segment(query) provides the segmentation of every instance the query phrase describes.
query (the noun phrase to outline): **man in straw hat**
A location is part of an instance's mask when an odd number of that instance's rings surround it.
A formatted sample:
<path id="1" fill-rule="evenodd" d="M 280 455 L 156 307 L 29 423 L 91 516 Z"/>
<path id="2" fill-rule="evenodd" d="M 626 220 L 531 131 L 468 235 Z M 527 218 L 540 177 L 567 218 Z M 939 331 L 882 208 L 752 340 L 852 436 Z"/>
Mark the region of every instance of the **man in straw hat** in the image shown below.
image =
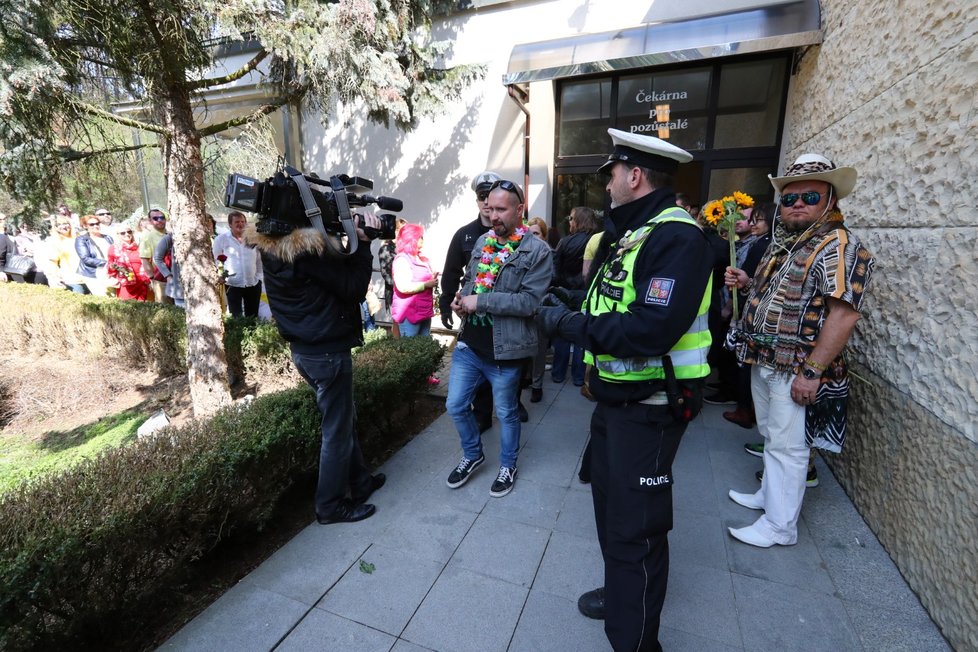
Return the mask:
<path id="1" fill-rule="evenodd" d="M 733 537 L 752 546 L 792 545 L 797 542 L 797 524 L 805 489 L 810 446 L 839 453 L 845 437 L 848 375 L 842 352 L 860 316 L 859 308 L 875 262 L 870 253 L 847 228 L 838 201 L 851 193 L 857 179 L 856 169 L 837 166 L 818 154 L 803 154 L 779 177 L 769 177 L 780 198 L 781 214 L 774 227 L 772 240 L 752 279 L 737 268 L 728 267 L 724 279 L 728 286 L 749 290 L 742 320 L 727 336 L 741 363 L 752 365 L 751 384 L 758 428 L 764 439 L 764 469 L 760 489 L 752 493 L 729 492 L 730 499 L 747 508 L 765 512 L 750 526 L 728 529 Z"/>
<path id="2" fill-rule="evenodd" d="M 614 650 L 662 650 L 657 638 L 668 577 L 668 533 L 672 526 L 672 463 L 688 422 L 700 411 L 703 379 L 711 372 L 706 358 L 711 342 L 707 319 L 710 296 L 713 256 L 707 236 L 677 203 L 671 180 L 679 164 L 693 160 L 689 153 L 657 138 L 608 129 L 615 148 L 599 171 L 611 175 L 606 188 L 612 200 L 602 244 L 592 265 L 598 269 L 583 301 L 582 311 L 574 312 L 548 297 L 538 315 L 543 329 L 584 347 L 585 361 L 594 366 L 588 383 L 596 404 L 590 426 L 592 444 L 591 474 L 596 526 L 605 568 L 604 586 L 581 595 L 577 606 L 585 616 L 605 619 L 605 631 Z"/>

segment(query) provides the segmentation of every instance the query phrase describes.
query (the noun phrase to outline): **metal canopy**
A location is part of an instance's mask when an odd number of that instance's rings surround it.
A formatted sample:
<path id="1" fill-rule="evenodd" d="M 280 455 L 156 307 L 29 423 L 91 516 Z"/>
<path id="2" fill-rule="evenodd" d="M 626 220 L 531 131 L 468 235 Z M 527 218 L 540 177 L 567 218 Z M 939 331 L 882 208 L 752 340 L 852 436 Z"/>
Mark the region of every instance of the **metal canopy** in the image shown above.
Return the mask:
<path id="1" fill-rule="evenodd" d="M 799 0 L 794 2 L 773 2 L 766 6 L 719 15 L 651 23 L 618 31 L 584 35 L 514 46 L 503 81 L 505 85 L 549 80 L 757 52 L 788 49 L 821 43 L 819 0 Z"/>

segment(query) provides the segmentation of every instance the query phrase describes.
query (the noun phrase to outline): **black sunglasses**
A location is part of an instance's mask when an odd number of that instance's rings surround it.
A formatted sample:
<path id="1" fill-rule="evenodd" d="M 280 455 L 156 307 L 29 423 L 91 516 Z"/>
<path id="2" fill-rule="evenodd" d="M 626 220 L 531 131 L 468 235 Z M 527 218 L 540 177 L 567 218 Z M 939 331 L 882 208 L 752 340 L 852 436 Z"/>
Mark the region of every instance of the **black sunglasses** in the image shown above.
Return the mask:
<path id="1" fill-rule="evenodd" d="M 101 223 L 99 222 L 88 222 L 87 225 L 89 227 L 101 226 Z"/>
<path id="2" fill-rule="evenodd" d="M 790 207 L 794 205 L 800 197 L 804 204 L 809 206 L 813 206 L 818 204 L 822 197 L 821 193 L 814 191 L 808 191 L 801 193 L 790 193 L 782 195 L 780 201 L 783 207 Z"/>
<path id="3" fill-rule="evenodd" d="M 490 191 L 487 190 L 483 191 L 477 192 L 477 200 L 481 202 L 485 202 L 488 198 L 489 192 Z"/>
<path id="4" fill-rule="evenodd" d="M 165 221 L 167 217 L 163 216 L 152 216 L 151 219 L 153 221 Z"/>
<path id="5" fill-rule="evenodd" d="M 493 183 L 489 190 L 491 193 L 495 188 L 500 188 L 508 192 L 511 192 L 517 195 L 518 199 L 521 204 L 524 202 L 524 197 L 521 189 L 517 185 L 510 181 L 506 180 L 500 180 Z"/>

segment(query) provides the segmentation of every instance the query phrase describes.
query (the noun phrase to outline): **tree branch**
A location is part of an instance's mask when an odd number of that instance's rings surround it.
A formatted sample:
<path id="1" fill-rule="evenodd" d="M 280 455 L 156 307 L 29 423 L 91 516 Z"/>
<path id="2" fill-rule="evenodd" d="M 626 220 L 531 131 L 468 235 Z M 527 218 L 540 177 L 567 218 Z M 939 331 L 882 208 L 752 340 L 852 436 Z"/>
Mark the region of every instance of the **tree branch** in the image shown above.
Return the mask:
<path id="1" fill-rule="evenodd" d="M 239 69 L 222 77 L 216 78 L 201 79 L 187 84 L 186 87 L 191 91 L 199 90 L 204 88 L 208 88 L 235 81 L 243 77 L 255 69 L 268 55 L 268 51 L 262 48 L 252 59 Z"/>
<path id="2" fill-rule="evenodd" d="M 203 129 L 198 130 L 198 135 L 202 137 L 210 136 L 219 133 L 228 129 L 245 125 L 255 121 L 264 116 L 272 113 L 284 105 L 301 97 L 302 93 L 297 93 L 285 97 L 272 103 L 262 105 L 250 114 L 233 118 L 222 123 L 212 125 Z"/>
<path id="3" fill-rule="evenodd" d="M 122 146 L 108 148 L 92 151 L 83 151 L 66 149 L 62 149 L 59 153 L 64 162 L 73 162 L 96 156 L 134 151 L 141 149 L 159 147 L 159 143 L 147 143 L 145 144 Z"/>
<path id="4" fill-rule="evenodd" d="M 156 133 L 166 136 L 168 132 L 165 128 L 152 124 L 120 116 L 83 102 L 74 102 L 73 104 L 81 111 L 89 115 L 101 118 L 125 126 Z"/>

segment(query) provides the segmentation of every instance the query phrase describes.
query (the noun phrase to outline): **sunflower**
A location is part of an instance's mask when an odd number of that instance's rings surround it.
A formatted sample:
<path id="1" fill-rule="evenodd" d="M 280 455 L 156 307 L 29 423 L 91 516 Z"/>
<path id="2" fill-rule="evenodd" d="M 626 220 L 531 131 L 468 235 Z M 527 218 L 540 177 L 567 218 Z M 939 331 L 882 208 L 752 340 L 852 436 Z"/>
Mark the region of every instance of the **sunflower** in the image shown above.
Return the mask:
<path id="1" fill-rule="evenodd" d="M 733 196 L 733 200 L 736 202 L 738 209 L 743 209 L 752 207 L 754 205 L 754 201 L 752 197 L 742 192 L 738 191 L 734 191 Z"/>
<path id="2" fill-rule="evenodd" d="M 723 203 L 721 200 L 713 200 L 705 205 L 702 210 L 705 218 L 708 223 L 715 226 L 722 220 L 725 214 Z"/>

